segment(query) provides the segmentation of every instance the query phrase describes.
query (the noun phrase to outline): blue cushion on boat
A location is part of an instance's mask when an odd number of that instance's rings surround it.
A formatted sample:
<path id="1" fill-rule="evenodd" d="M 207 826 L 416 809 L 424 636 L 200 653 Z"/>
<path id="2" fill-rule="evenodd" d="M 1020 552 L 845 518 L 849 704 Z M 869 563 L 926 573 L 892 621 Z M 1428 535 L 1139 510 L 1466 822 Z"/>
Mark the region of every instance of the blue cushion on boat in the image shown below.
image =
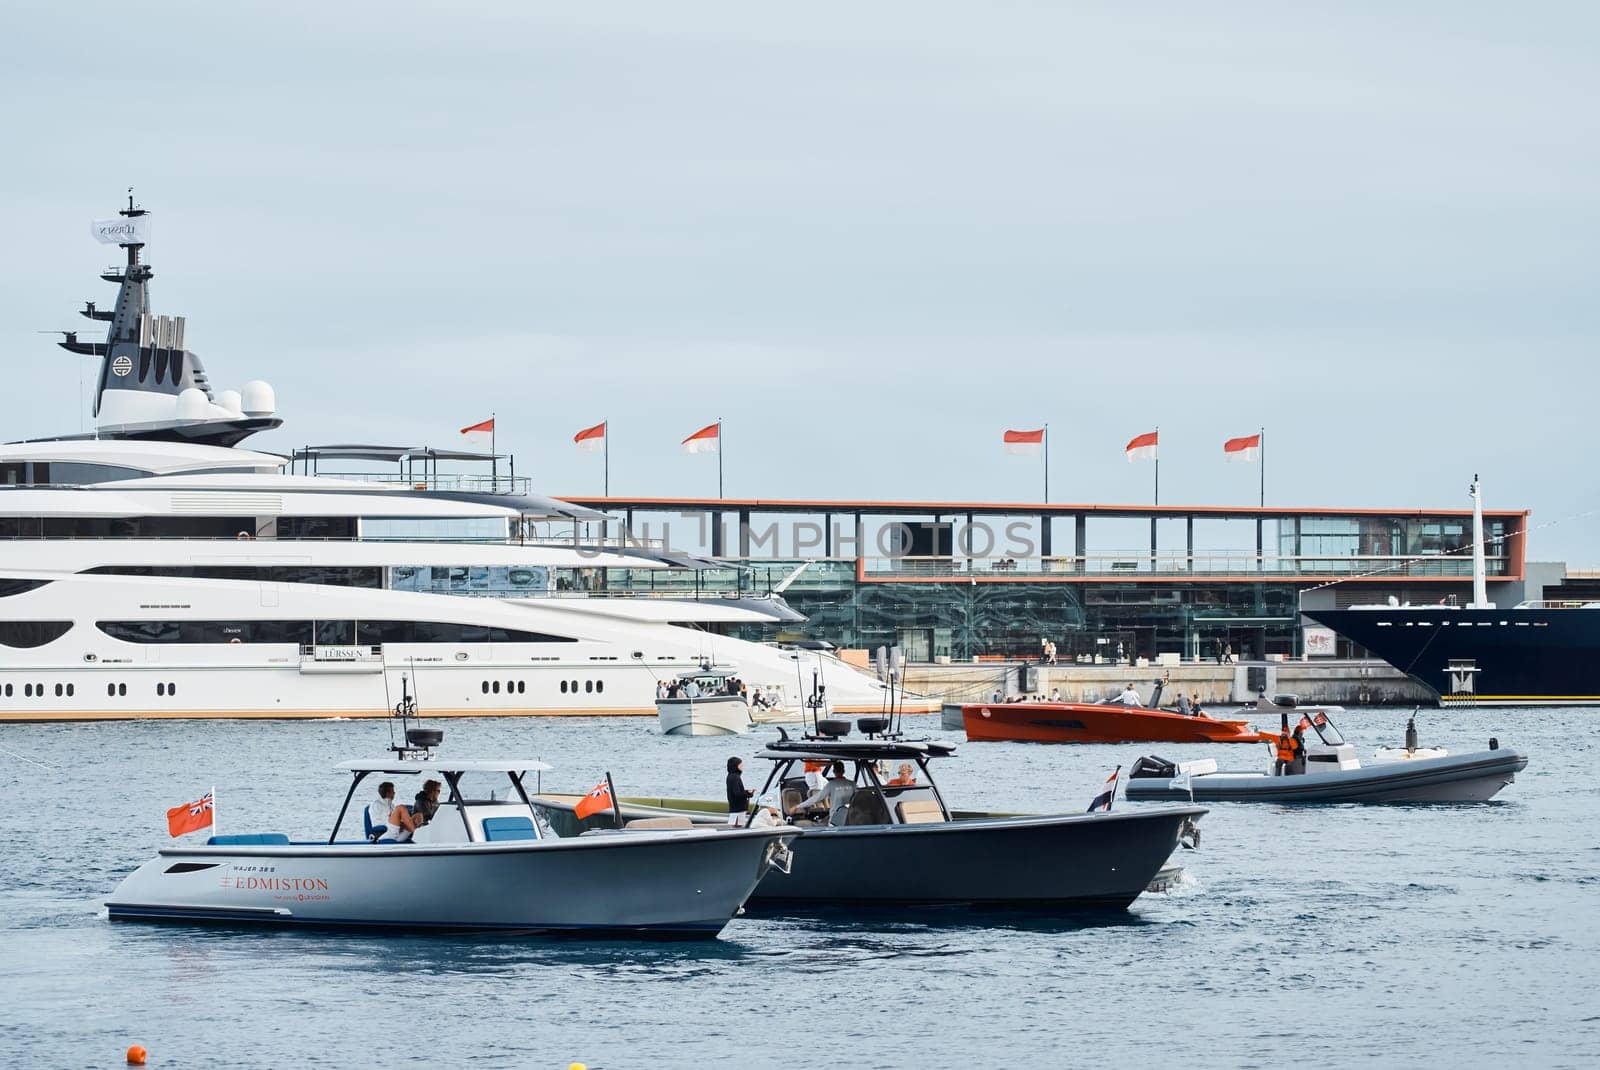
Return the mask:
<path id="1" fill-rule="evenodd" d="M 254 845 L 288 845 L 290 841 L 286 834 L 276 833 L 257 833 L 216 836 L 212 836 L 207 840 L 208 845 L 233 845 L 237 846 Z"/>
<path id="2" fill-rule="evenodd" d="M 482 825 L 485 841 L 531 840 L 538 838 L 536 830 L 531 820 L 523 815 L 511 817 L 496 817 L 483 819 Z"/>

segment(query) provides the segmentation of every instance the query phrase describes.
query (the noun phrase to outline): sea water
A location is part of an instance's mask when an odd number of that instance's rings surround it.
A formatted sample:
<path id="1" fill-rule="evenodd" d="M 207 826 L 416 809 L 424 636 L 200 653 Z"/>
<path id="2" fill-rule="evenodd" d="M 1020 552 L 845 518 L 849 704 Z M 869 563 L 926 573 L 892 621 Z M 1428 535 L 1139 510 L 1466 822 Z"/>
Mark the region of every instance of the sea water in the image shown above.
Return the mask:
<path id="1" fill-rule="evenodd" d="M 1531 756 L 1528 769 L 1491 804 L 1454 806 L 1304 806 L 1214 803 L 1176 891 L 1141 897 L 1128 912 L 1055 919 L 945 909 L 736 918 L 717 940 L 693 943 L 376 936 L 110 924 L 101 903 L 122 878 L 167 842 L 164 809 L 216 788 L 221 829 L 325 836 L 348 782 L 334 762 L 379 754 L 390 741 L 386 722 L 142 722 L 5 726 L 0 732 L 0 771 L 6 802 L 0 866 L 0 1066 L 120 1066 L 129 1043 L 145 1045 L 152 1067 L 557 1067 L 919 1067 L 1503 1065 L 1580 1067 L 1600 1060 L 1600 751 L 1596 710 L 1422 711 L 1423 744 L 1481 750 L 1491 735 Z M 447 755 L 540 757 L 554 766 L 543 787 L 584 791 L 610 770 L 621 793 L 720 799 L 727 756 L 743 755 L 752 787 L 766 774 L 752 759 L 772 730 L 736 739 L 663 739 L 650 719 L 558 719 L 444 721 Z M 1111 770 L 1151 751 L 1173 758 L 1217 756 L 1225 766 L 1265 764 L 1266 746 L 968 744 L 935 771 L 957 806 L 1018 811 L 1082 811 Z M 1401 741 L 1407 710 L 1349 711 L 1340 724 L 1362 753 Z M 941 734 L 935 718 L 912 718 L 913 731 Z"/>

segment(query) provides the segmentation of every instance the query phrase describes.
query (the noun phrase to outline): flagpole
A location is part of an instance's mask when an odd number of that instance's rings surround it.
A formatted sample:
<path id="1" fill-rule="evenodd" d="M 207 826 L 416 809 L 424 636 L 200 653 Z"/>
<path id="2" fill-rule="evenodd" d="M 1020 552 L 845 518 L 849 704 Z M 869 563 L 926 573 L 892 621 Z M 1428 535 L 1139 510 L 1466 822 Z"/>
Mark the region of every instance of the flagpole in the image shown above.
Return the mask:
<path id="1" fill-rule="evenodd" d="M 1049 504 L 1049 455 L 1048 422 L 1044 426 L 1043 444 L 1044 446 L 1044 503 Z"/>
<path id="2" fill-rule="evenodd" d="M 1264 441 L 1264 426 L 1258 430 L 1258 463 L 1260 486 L 1259 508 L 1264 509 L 1264 487 L 1265 481 L 1264 472 L 1265 464 Z M 1264 571 L 1264 517 L 1258 515 L 1257 522 L 1257 565 L 1258 571 Z"/>
<path id="3" fill-rule="evenodd" d="M 214 784 L 211 789 L 212 807 L 213 816 L 212 819 L 212 830 L 211 837 L 214 838 L 218 836 L 218 822 L 217 799 Z"/>
<path id="4" fill-rule="evenodd" d="M 491 454 L 492 476 L 492 493 L 498 491 L 497 444 L 497 438 L 496 413 L 492 411 L 490 424 L 491 428 Z"/>
<path id="5" fill-rule="evenodd" d="M 1156 428 L 1157 443 L 1156 441 L 1156 450 L 1154 458 L 1154 505 L 1159 506 L 1159 424 Z"/>
<path id="6" fill-rule="evenodd" d="M 619 831 L 625 828 L 620 807 L 609 769 L 605 774 L 609 797 L 612 803 L 615 825 Z"/>
<path id="7" fill-rule="evenodd" d="M 609 498 L 609 418 L 606 419 L 604 428 L 603 463 L 603 496 Z"/>
<path id="8" fill-rule="evenodd" d="M 718 470 L 718 496 L 720 500 L 724 497 L 723 484 L 723 461 L 722 418 L 718 417 L 717 426 L 717 442 Z"/>

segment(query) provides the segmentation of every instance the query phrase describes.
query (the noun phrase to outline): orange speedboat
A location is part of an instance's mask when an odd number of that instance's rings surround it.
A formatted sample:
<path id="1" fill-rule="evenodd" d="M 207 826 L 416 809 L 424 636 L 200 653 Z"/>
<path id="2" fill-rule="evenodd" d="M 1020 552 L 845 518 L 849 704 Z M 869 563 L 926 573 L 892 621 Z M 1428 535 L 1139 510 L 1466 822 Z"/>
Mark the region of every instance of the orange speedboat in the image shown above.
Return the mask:
<path id="1" fill-rule="evenodd" d="M 961 707 L 968 741 L 1010 741 L 1064 743 L 1166 742 L 1171 743 L 1256 743 L 1263 737 L 1247 720 L 1222 720 L 1203 715 L 1190 716 L 1155 708 L 1116 704 L 1092 704 L 1057 702 L 977 703 Z"/>

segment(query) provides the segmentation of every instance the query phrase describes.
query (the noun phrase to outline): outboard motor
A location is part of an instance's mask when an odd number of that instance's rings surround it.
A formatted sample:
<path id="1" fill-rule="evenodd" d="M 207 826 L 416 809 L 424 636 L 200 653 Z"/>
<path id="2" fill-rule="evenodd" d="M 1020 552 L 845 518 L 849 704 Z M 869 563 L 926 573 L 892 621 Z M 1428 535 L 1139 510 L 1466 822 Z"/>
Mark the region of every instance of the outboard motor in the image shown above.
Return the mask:
<path id="1" fill-rule="evenodd" d="M 1408 721 L 1405 732 L 1405 747 L 1407 751 L 1414 751 L 1418 749 L 1419 743 L 1418 731 L 1415 724 L 1414 715 Z"/>
<path id="2" fill-rule="evenodd" d="M 1154 755 L 1150 756 L 1142 756 L 1135 761 L 1129 773 L 1129 779 L 1140 778 L 1171 779 L 1177 776 L 1177 765 L 1173 762 Z"/>

